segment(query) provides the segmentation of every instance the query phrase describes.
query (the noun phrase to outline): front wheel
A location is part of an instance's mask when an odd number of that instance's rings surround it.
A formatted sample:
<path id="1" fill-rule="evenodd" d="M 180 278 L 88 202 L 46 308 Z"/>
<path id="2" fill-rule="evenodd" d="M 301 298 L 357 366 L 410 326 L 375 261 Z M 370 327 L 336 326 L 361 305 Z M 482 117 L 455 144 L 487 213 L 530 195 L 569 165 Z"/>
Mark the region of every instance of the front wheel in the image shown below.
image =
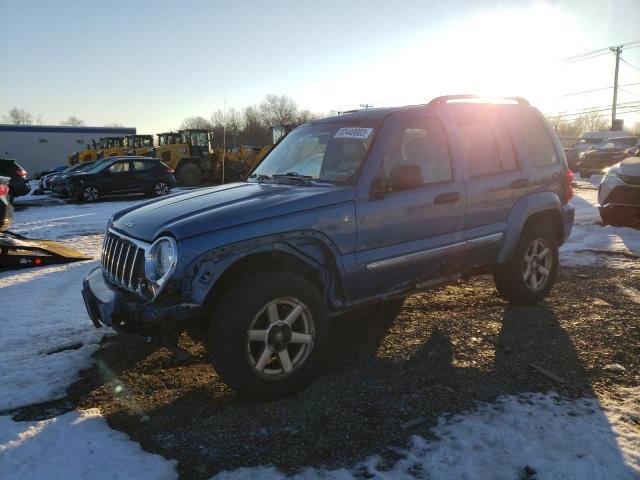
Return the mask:
<path id="1" fill-rule="evenodd" d="M 92 202 L 96 201 L 100 195 L 98 188 L 90 185 L 83 188 L 80 193 L 79 200 L 83 201 Z"/>
<path id="2" fill-rule="evenodd" d="M 192 163 L 188 163 L 181 166 L 176 173 L 176 178 L 180 186 L 185 187 L 191 187 L 200 185 L 202 178 L 202 172 L 200 168 L 196 165 Z"/>
<path id="3" fill-rule="evenodd" d="M 316 374 L 320 365 L 319 360 L 328 337 L 328 316 L 326 303 L 318 288 L 303 277 L 289 272 L 264 272 L 242 278 L 240 282 L 230 287 L 220 300 L 213 314 L 209 333 L 208 354 L 221 379 L 241 394 L 254 398 L 273 399 L 287 396 L 304 387 Z M 257 285 L 261 287 L 247 296 L 246 285 Z"/>
<path id="4" fill-rule="evenodd" d="M 494 278 L 496 287 L 501 296 L 514 304 L 528 305 L 540 302 L 547 296 L 554 284 L 559 264 L 557 241 L 551 229 L 542 225 L 535 225 L 524 231 L 509 262 L 503 265 L 498 265 L 494 270 Z"/>

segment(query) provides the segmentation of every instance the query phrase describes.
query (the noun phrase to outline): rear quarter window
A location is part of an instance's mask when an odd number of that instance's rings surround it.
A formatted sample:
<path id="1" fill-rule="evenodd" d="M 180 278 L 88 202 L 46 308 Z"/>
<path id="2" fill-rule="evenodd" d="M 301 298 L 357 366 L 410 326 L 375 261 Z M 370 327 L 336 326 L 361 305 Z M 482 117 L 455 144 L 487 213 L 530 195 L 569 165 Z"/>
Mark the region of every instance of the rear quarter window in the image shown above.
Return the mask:
<path id="1" fill-rule="evenodd" d="M 510 132 L 514 145 L 516 145 L 520 158 L 526 158 L 532 167 L 541 167 L 551 165 L 558 163 L 559 158 L 546 126 L 540 118 L 532 112 L 528 110 L 519 110 L 510 112 L 509 119 L 505 122 Z"/>

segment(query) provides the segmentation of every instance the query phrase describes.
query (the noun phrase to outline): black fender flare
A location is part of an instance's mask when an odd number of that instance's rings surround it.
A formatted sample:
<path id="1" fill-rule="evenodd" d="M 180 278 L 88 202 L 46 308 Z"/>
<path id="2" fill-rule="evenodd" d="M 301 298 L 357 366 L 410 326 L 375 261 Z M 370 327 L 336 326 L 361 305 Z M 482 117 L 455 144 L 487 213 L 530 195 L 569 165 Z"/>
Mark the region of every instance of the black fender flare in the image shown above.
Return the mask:
<path id="1" fill-rule="evenodd" d="M 497 263 L 502 264 L 507 263 L 510 259 L 520 238 L 523 229 L 528 219 L 532 216 L 539 213 L 547 211 L 554 212 L 562 217 L 562 205 L 558 196 L 556 193 L 547 191 L 534 193 L 518 200 L 510 210 L 507 221 L 507 228 L 501 250 L 497 259 Z"/>

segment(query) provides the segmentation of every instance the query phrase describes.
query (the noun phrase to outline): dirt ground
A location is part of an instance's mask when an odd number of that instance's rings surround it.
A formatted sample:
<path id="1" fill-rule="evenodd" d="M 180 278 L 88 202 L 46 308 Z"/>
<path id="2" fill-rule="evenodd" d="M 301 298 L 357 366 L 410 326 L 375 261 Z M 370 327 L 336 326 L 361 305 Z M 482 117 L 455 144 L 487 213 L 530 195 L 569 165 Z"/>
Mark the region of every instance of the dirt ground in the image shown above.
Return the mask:
<path id="1" fill-rule="evenodd" d="M 393 462 L 397 455 L 392 447 L 405 447 L 411 434 L 427 435 L 439 415 L 462 412 L 480 401 L 492 401 L 499 395 L 551 391 L 570 397 L 616 394 L 616 388 L 640 384 L 640 271 L 585 267 L 562 267 L 552 295 L 540 306 L 513 307 L 498 297 L 489 276 L 408 297 L 398 313 L 373 308 L 333 320 L 332 341 L 321 376 L 305 390 L 288 399 L 269 403 L 247 402 L 219 381 L 213 368 L 205 362 L 203 346 L 184 338 L 183 343 L 196 357 L 182 362 L 163 348 L 116 337 L 106 339 L 96 357 L 96 363 L 70 391 L 65 399 L 22 409 L 13 417 L 17 420 L 43 418 L 74 409 L 99 408 L 112 427 L 127 433 L 147 450 L 178 460 L 182 478 L 206 478 L 220 471 L 245 466 L 272 464 L 290 474 L 305 466 L 348 467 L 374 453 Z M 620 373 L 603 368 L 610 364 L 620 364 L 627 370 Z"/>

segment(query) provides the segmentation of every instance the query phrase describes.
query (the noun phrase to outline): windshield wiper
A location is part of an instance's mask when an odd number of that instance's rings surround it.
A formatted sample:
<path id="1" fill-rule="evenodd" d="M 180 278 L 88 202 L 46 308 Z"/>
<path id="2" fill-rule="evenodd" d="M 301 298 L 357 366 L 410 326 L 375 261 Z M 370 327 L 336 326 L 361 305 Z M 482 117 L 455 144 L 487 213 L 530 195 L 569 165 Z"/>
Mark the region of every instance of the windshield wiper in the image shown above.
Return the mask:
<path id="1" fill-rule="evenodd" d="M 284 174 L 273 174 L 271 178 L 276 179 L 281 178 L 295 180 L 299 182 L 304 185 L 311 185 L 310 180 L 314 177 L 308 176 L 303 176 L 296 172 L 288 172 Z"/>

